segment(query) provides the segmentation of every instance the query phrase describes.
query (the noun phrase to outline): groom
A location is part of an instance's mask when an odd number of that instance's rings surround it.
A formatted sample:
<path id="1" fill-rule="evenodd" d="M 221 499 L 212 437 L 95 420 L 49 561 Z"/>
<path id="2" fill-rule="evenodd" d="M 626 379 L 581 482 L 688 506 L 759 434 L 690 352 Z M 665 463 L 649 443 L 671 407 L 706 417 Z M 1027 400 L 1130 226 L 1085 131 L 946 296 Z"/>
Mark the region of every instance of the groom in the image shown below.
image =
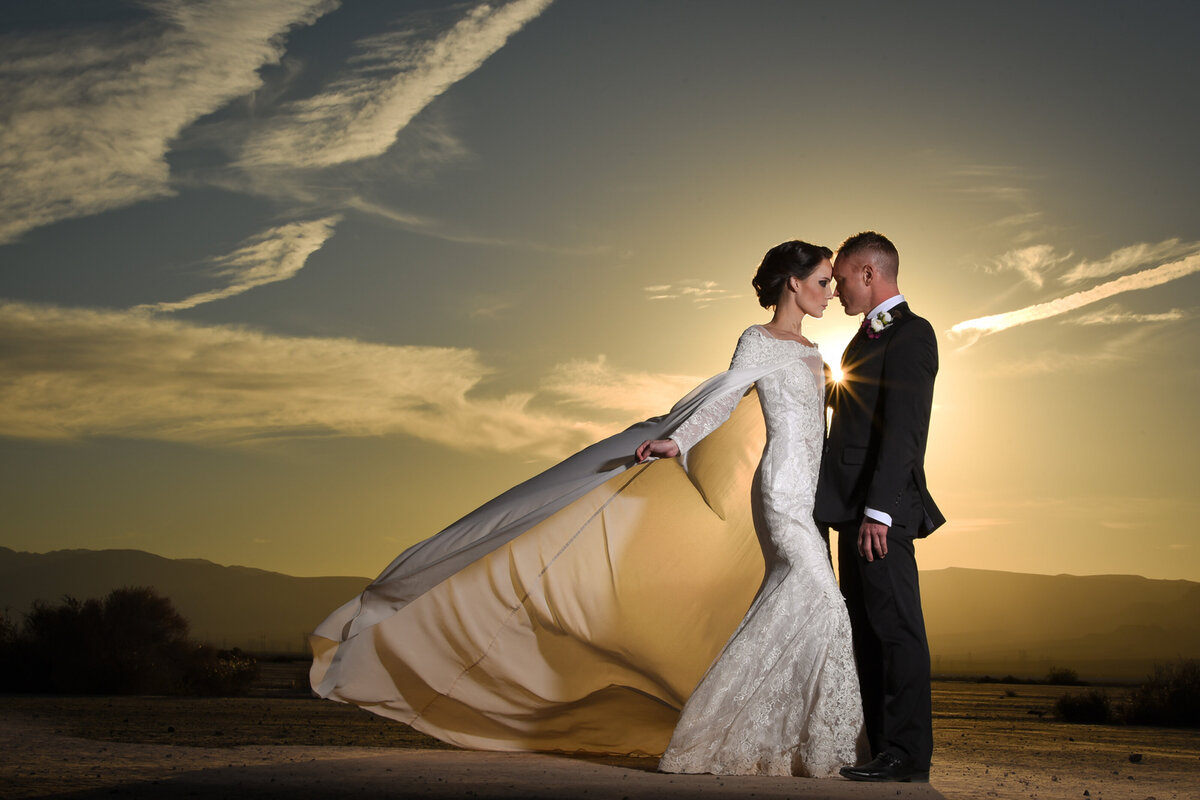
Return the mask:
<path id="1" fill-rule="evenodd" d="M 879 233 L 865 232 L 848 238 L 838 250 L 833 269 L 836 292 L 848 315 L 865 314 L 862 326 L 843 353 L 841 381 L 831 385 L 829 396 L 832 417 L 817 489 L 815 517 L 838 531 L 839 577 L 851 620 L 868 736 L 874 758 L 869 763 L 841 769 L 842 776 L 861 781 L 928 781 L 932 744 L 929 653 L 920 601 L 914 539 L 926 536 L 945 521 L 927 490 L 923 464 L 938 360 L 936 339 L 931 324 L 911 311 L 897 285 L 899 259 L 895 245 Z"/>

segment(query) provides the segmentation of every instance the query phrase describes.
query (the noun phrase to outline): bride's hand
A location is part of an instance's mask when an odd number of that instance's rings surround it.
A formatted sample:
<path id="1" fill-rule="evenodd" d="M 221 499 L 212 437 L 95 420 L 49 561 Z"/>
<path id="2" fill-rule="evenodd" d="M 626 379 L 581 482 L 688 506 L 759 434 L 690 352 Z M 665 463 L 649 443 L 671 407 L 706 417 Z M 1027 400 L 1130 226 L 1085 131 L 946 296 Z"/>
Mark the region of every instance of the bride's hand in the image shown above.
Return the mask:
<path id="1" fill-rule="evenodd" d="M 676 442 L 670 439 L 662 439 L 658 440 L 646 440 L 635 450 L 636 463 L 644 463 L 649 457 L 672 458 L 679 456 L 680 450 Z"/>

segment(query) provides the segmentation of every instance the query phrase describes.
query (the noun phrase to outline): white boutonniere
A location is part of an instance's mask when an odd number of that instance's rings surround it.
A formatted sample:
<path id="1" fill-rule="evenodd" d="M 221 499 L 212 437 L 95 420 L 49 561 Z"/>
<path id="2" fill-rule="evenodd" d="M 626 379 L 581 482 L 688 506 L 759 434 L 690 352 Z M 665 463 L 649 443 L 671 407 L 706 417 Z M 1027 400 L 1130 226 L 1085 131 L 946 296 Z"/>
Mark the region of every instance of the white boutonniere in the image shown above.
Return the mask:
<path id="1" fill-rule="evenodd" d="M 867 323 L 867 329 L 868 337 L 872 339 L 878 339 L 883 331 L 892 325 L 899 316 L 899 311 L 895 314 L 888 311 L 884 311 L 879 314 L 871 318 Z"/>

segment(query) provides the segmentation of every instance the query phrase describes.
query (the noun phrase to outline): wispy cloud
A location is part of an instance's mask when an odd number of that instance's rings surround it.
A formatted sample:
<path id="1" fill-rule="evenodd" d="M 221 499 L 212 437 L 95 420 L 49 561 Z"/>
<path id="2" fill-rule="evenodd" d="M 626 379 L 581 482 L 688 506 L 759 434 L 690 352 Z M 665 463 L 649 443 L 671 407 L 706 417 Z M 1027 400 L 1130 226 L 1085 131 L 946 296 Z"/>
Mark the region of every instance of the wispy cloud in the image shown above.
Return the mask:
<path id="1" fill-rule="evenodd" d="M 1044 274 L 1071 257 L 1070 253 L 1064 256 L 1057 255 L 1052 246 L 1042 244 L 1027 247 L 1005 253 L 984 268 L 991 272 L 1016 272 L 1036 288 L 1041 289 L 1044 283 Z"/>
<path id="2" fill-rule="evenodd" d="M 239 295 L 256 287 L 289 279 L 302 269 L 310 255 L 320 249 L 331 236 L 341 217 L 336 215 L 315 220 L 291 223 L 272 228 L 252 238 L 244 245 L 233 252 L 216 260 L 213 275 L 230 279 L 227 286 L 193 295 L 180 301 L 140 305 L 137 310 L 167 312 L 191 308 L 201 304 Z"/>
<path id="3" fill-rule="evenodd" d="M 977 518 L 954 519 L 946 522 L 945 531 L 955 533 L 965 533 L 982 531 L 1013 524 L 1012 520 L 1004 518 L 989 518 L 981 517 Z"/>
<path id="4" fill-rule="evenodd" d="M 1008 205 L 1016 205 L 1024 208 L 1028 206 L 1028 189 L 1021 185 L 1021 175 L 1018 169 L 1010 166 L 981 164 L 967 164 L 949 169 L 947 174 L 954 183 L 956 191 L 989 199 Z"/>
<path id="5" fill-rule="evenodd" d="M 320 168 L 382 155 L 392 145 L 398 133 L 428 104 L 461 79 L 472 73 L 528 22 L 542 13 L 552 0 L 515 0 L 499 6 L 479 4 L 443 35 L 423 42 L 410 31 L 385 32 L 359 41 L 360 52 L 352 59 L 348 70 L 317 95 L 285 105 L 276 116 L 254 132 L 246 144 L 240 163 L 247 167 Z"/>
<path id="6" fill-rule="evenodd" d="M 359 195 L 351 195 L 340 202 L 342 207 L 359 211 L 394 224 L 403 230 L 438 239 L 458 243 L 527 250 L 565 256 L 595 256 L 611 253 L 613 247 L 606 245 L 580 244 L 575 245 L 497 237 L 473 233 L 456 228 L 438 219 L 413 214 L 372 201 Z"/>
<path id="7" fill-rule="evenodd" d="M 986 371 L 991 375 L 1004 378 L 1050 375 L 1079 372 L 1114 365 L 1135 365 L 1145 352 L 1150 329 L 1143 327 L 1132 327 L 1119 335 L 1097 339 L 1088 349 L 1074 350 L 1042 349 L 1032 353 L 1026 353 L 1018 360 L 995 364 Z"/>
<path id="8" fill-rule="evenodd" d="M 985 215 L 995 215 L 994 220 L 977 225 L 977 229 L 986 231 L 991 235 L 998 231 L 1015 244 L 1030 244 L 1045 236 L 1048 230 L 1043 213 L 1036 208 L 1029 187 L 1031 178 L 1015 167 L 992 164 L 960 164 L 947 169 L 944 165 L 946 154 L 931 151 L 938 170 L 943 170 L 950 190 L 983 206 Z"/>
<path id="9" fill-rule="evenodd" d="M 1063 322 L 1079 325 L 1109 325 L 1118 324 L 1172 322 L 1184 319 L 1189 315 L 1184 310 L 1176 308 L 1165 312 L 1157 313 L 1137 313 L 1126 310 L 1120 304 L 1112 304 L 1101 309 L 1069 318 Z"/>
<path id="10" fill-rule="evenodd" d="M 593 360 L 573 360 L 555 367 L 551 374 L 541 385 L 544 390 L 559 397 L 561 403 L 583 407 L 617 411 L 637 419 L 665 413 L 702 380 L 694 376 L 637 372 L 621 372 L 610 365 L 603 354 Z"/>
<path id="11" fill-rule="evenodd" d="M 143 0 L 151 16 L 137 24 L 95 25 L 65 33 L 25 33 L 0 38 L 5 58 L 0 71 L 0 186 L 0 242 L 12 241 L 28 230 L 62 220 L 88 215 L 171 193 L 166 156 L 170 143 L 188 124 L 261 86 L 260 67 L 278 61 L 283 51 L 282 34 L 294 26 L 310 24 L 337 5 L 336 0 L 217 0 L 183 3 L 173 0 Z"/>
<path id="12" fill-rule="evenodd" d="M 141 313 L 0 303 L 0 435 L 28 438 L 68 438 L 114 436 L 225 445 L 284 436 L 358 436 L 407 435 L 457 449 L 505 451 L 545 457 L 562 456 L 600 436 L 607 429 L 560 414 L 533 412 L 528 406 L 532 393 L 490 397 L 477 396 L 477 387 L 492 371 L 474 350 L 444 347 L 387 346 L 348 339 L 285 337 L 229 326 L 207 326 Z"/>
<path id="13" fill-rule="evenodd" d="M 1176 237 L 1157 243 L 1141 243 L 1119 249 L 1103 259 L 1095 261 L 1083 261 L 1064 274 L 1061 279 L 1064 283 L 1071 285 L 1087 280 L 1106 277 L 1136 268 L 1154 265 L 1200 253 L 1200 242 L 1183 242 Z"/>
<path id="14" fill-rule="evenodd" d="M 1025 211 L 1006 216 L 992 223 L 992 227 L 1004 228 L 1009 227 L 1013 227 L 1018 228 L 1027 226 L 1039 221 L 1042 217 L 1042 212 L 1038 211 Z"/>
<path id="15" fill-rule="evenodd" d="M 721 288 L 716 281 L 687 280 L 674 284 L 665 284 L 642 287 L 650 301 L 665 300 L 689 300 L 703 307 L 715 301 L 742 298 L 742 294 L 731 294 L 728 290 Z"/>
<path id="16" fill-rule="evenodd" d="M 1022 187 L 1000 183 L 992 183 L 988 184 L 977 184 L 961 190 L 965 193 L 982 197 L 999 203 L 1022 206 L 1026 204 L 1029 194 L 1028 190 Z"/>
<path id="17" fill-rule="evenodd" d="M 471 319 L 486 319 L 493 320 L 498 319 L 514 308 L 515 304 L 513 300 L 488 296 L 465 298 L 464 309 L 467 317 Z"/>
<path id="18" fill-rule="evenodd" d="M 1039 216 L 1031 207 L 1029 199 L 1029 190 L 1023 185 L 1025 181 L 1020 171 L 1015 167 L 999 165 L 969 164 L 950 169 L 947 173 L 953 183 L 955 191 L 980 198 L 1018 210 L 1005 218 L 1002 224 L 1012 224 L 1025 215 L 1033 214 L 1033 218 Z"/>
<path id="19" fill-rule="evenodd" d="M 1105 520 L 1100 523 L 1102 527 L 1114 530 L 1120 530 L 1125 531 L 1142 529 L 1148 527 L 1148 522 L 1144 520 L 1142 521 L 1127 521 Z"/>
<path id="20" fill-rule="evenodd" d="M 951 333 L 976 337 L 994 333 L 1025 324 L 1055 317 L 1126 292 L 1153 288 L 1200 271 L 1200 252 L 1179 260 L 1106 282 L 1087 290 L 1074 293 L 1057 299 L 1008 312 L 967 320 L 956 324 L 950 329 Z"/>

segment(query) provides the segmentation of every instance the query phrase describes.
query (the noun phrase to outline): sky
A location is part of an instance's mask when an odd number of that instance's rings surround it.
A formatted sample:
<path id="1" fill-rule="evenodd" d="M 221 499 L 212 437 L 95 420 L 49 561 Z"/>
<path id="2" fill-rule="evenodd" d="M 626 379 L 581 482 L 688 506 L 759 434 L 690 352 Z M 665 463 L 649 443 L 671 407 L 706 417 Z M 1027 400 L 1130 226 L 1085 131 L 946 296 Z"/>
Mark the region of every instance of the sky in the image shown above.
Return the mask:
<path id="1" fill-rule="evenodd" d="M 886 233 L 901 251 L 900 290 L 938 332 L 941 358 L 926 466 L 930 490 L 950 521 L 917 548 L 920 566 L 1200 580 L 1200 506 L 1195 489 L 1200 381 L 1200 157 L 1197 153 L 1200 6 L 1190 2 L 833 3 L 514 0 L 499 4 L 339 0 L 15 0 L 0 7 L 0 546 L 23 550 L 128 548 L 304 575 L 376 575 L 401 550 L 593 440 L 666 409 L 699 381 L 725 368 L 741 330 L 768 319 L 749 283 L 765 250 L 794 237 L 832 247 L 863 229 Z M 858 324 L 835 305 L 803 328 L 834 364 Z"/>

